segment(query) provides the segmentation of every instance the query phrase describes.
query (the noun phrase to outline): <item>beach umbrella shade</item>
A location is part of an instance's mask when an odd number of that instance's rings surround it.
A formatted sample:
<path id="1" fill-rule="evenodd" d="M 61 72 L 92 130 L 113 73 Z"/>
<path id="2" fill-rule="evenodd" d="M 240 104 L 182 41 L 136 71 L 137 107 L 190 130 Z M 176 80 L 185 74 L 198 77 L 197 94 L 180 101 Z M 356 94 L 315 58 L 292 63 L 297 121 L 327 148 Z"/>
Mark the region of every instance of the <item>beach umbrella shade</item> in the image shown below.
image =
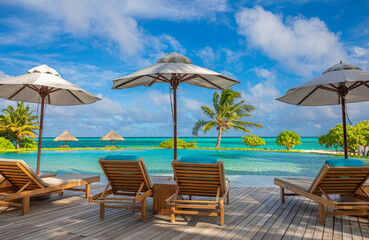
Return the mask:
<path id="1" fill-rule="evenodd" d="M 218 90 L 225 90 L 240 82 L 211 70 L 194 65 L 190 59 L 179 53 L 172 52 L 161 58 L 157 62 L 157 63 L 133 73 L 121 78 L 113 80 L 113 89 L 120 89 L 131 88 L 139 86 L 145 86 L 149 87 L 158 83 L 165 83 L 170 84 L 173 95 L 173 117 L 174 139 L 174 159 L 177 159 L 177 89 L 181 82 L 200 87 Z"/>
<path id="2" fill-rule="evenodd" d="M 369 99 L 369 72 L 365 71 L 356 66 L 350 64 L 346 64 L 341 62 L 333 66 L 323 72 L 323 74 L 309 81 L 287 91 L 285 95 L 277 99 L 278 100 L 283 102 L 300 106 L 312 106 L 335 105 L 341 105 L 342 111 L 343 134 L 344 150 L 344 154 L 345 158 L 348 158 L 347 145 L 346 122 L 346 103 L 350 103 L 368 101 Z"/>
<path id="3" fill-rule="evenodd" d="M 46 104 L 53 105 L 60 105 L 62 106 L 88 104 L 93 103 L 101 99 L 85 90 L 61 78 L 60 74 L 55 70 L 45 65 L 40 65 L 40 66 L 30 69 L 27 74 L 21 75 L 19 76 L 0 79 L 0 97 L 9 100 L 37 103 L 41 104 L 40 122 L 37 161 L 37 174 L 40 170 L 41 144 L 43 128 L 44 112 Z"/>
<path id="4" fill-rule="evenodd" d="M 62 133 L 62 134 L 56 137 L 53 141 L 57 142 L 58 141 L 63 141 L 65 143 L 65 147 L 67 146 L 67 142 L 72 141 L 77 141 L 79 140 L 72 135 L 66 130 Z"/>
<path id="5" fill-rule="evenodd" d="M 119 135 L 112 130 L 111 130 L 99 140 L 104 141 L 110 141 L 111 143 L 111 147 L 113 147 L 113 142 L 116 141 L 122 141 L 125 139 Z"/>

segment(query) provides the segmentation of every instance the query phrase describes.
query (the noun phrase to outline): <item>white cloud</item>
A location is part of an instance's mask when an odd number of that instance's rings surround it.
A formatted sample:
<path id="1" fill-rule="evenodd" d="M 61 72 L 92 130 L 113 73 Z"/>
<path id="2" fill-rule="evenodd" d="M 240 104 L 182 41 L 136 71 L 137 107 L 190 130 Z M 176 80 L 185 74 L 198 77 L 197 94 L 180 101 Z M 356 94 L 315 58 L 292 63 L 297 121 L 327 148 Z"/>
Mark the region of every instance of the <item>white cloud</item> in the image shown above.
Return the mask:
<path id="1" fill-rule="evenodd" d="M 206 67 L 211 67 L 216 59 L 216 55 L 214 51 L 211 47 L 208 46 L 204 48 L 199 50 L 196 54 L 200 57 L 203 63 Z"/>
<path id="2" fill-rule="evenodd" d="M 0 70 L 0 79 L 2 78 L 6 78 L 11 76 L 4 73 L 4 72 Z"/>
<path id="3" fill-rule="evenodd" d="M 342 60 L 347 59 L 347 54 L 339 40 L 339 35 L 330 31 L 325 23 L 319 19 L 314 17 L 309 19 L 302 16 L 290 17 L 285 18 L 281 15 L 274 14 L 270 11 L 266 11 L 260 6 L 243 9 L 236 14 L 236 21 L 239 26 L 238 30 L 240 34 L 246 37 L 249 46 L 260 50 L 271 59 L 276 60 L 287 69 L 292 72 L 302 75 L 310 75 L 314 72 L 320 72 L 326 68 Z"/>
<path id="4" fill-rule="evenodd" d="M 105 41 L 104 47 L 110 48 L 112 52 L 117 52 L 113 49 L 117 48 L 121 55 L 122 59 L 132 64 L 137 64 L 143 61 L 143 56 L 156 54 L 165 50 L 170 47 L 175 51 L 186 52 L 181 44 L 172 36 L 165 34 L 157 36 L 150 35 L 146 30 L 141 27 L 139 23 L 141 19 L 163 19 L 171 21 L 190 21 L 203 18 L 215 20 L 217 13 L 228 11 L 227 0 L 218 0 L 206 1 L 202 0 L 190 1 L 152 0 L 118 1 L 120 0 L 98 1 L 99 0 L 88 1 L 82 1 L 66 0 L 62 1 L 40 0 L 27 1 L 17 0 L 11 1 L 3 1 L 3 4 L 12 4 L 26 9 L 32 11 L 32 18 L 15 19 L 14 17 L 8 19 L 9 25 L 18 30 L 13 32 L 11 37 L 0 34 L 0 39 L 2 44 L 25 44 L 36 43 L 36 41 L 29 41 L 29 39 L 39 39 L 43 42 L 51 41 L 58 38 L 58 34 L 67 33 L 82 38 L 89 36 L 96 36 L 95 40 Z"/>

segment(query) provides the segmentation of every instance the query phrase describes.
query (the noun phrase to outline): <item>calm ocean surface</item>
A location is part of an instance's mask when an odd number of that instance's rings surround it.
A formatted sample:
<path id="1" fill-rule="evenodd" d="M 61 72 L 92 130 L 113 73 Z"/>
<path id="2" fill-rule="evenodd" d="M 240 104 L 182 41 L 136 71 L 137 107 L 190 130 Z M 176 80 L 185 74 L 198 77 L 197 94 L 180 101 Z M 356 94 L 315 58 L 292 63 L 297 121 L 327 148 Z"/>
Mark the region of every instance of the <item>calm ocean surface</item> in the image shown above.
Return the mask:
<path id="1" fill-rule="evenodd" d="M 157 147 L 163 141 L 170 139 L 171 138 L 138 138 L 128 137 L 123 141 L 118 141 L 114 142 L 114 146 L 125 147 Z M 69 147 L 103 147 L 111 144 L 109 141 L 100 141 L 99 138 L 77 138 L 80 140 L 77 142 L 68 142 Z M 245 148 L 246 146 L 242 141 L 241 137 L 223 137 L 221 143 L 221 147 L 232 148 Z M 295 149 L 326 149 L 318 144 L 318 138 L 301 138 L 302 144 L 295 147 Z M 214 137 L 208 137 L 194 138 L 184 137 L 183 140 L 187 141 L 196 141 L 199 147 L 214 147 L 217 139 Z M 284 149 L 284 147 L 276 145 L 276 138 L 269 137 L 265 138 L 266 145 L 257 148 L 280 149 Z M 48 148 L 58 147 L 64 144 L 63 142 L 53 142 L 53 138 L 43 138 L 43 147 Z"/>

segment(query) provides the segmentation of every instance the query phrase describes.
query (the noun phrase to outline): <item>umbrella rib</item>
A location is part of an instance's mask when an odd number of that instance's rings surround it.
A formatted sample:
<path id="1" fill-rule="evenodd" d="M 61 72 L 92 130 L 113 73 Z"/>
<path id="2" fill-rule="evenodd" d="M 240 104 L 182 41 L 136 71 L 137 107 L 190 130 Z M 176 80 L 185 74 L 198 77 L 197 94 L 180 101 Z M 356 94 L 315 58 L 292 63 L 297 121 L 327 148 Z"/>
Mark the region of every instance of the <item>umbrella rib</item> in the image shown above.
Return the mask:
<path id="1" fill-rule="evenodd" d="M 160 80 L 158 75 L 157 77 L 155 77 L 153 81 L 147 86 L 150 87 L 158 80 Z"/>
<path id="2" fill-rule="evenodd" d="M 25 87 L 26 89 L 26 86 L 24 86 L 21 88 L 8 98 L 9 99 L 11 99 L 21 92 Z"/>
<path id="3" fill-rule="evenodd" d="M 83 100 L 82 102 L 80 98 L 79 98 L 69 90 L 66 90 L 74 97 L 82 104 L 83 104 Z"/>
<path id="4" fill-rule="evenodd" d="M 180 76 L 178 80 L 180 81 L 188 75 L 187 73 L 185 74 L 181 76 Z"/>
<path id="5" fill-rule="evenodd" d="M 198 77 L 198 74 L 195 74 L 187 78 L 180 81 L 181 82 L 185 82 L 197 77 Z"/>
<path id="6" fill-rule="evenodd" d="M 50 91 L 47 95 L 48 99 L 48 104 L 51 104 L 50 93 Z"/>
<path id="7" fill-rule="evenodd" d="M 224 89 L 217 85 L 213 83 L 207 79 L 199 75 L 198 77 L 202 79 L 212 85 L 216 87 L 218 87 L 216 88 L 220 90 L 224 90 Z"/>
<path id="8" fill-rule="evenodd" d="M 24 86 L 25 86 L 31 89 L 32 90 L 33 90 L 39 93 L 40 91 L 41 90 L 36 87 L 32 85 L 25 84 Z"/>
<path id="9" fill-rule="evenodd" d="M 318 85 L 317 87 L 324 90 L 335 92 L 337 92 L 337 90 L 321 85 Z"/>
<path id="10" fill-rule="evenodd" d="M 338 89 L 335 85 L 331 84 L 328 84 L 333 87 L 333 88 L 338 90 Z"/>
<path id="11" fill-rule="evenodd" d="M 227 80 L 232 82 L 239 83 L 241 82 L 236 80 L 235 80 L 222 75 L 218 75 L 216 76 Z"/>
<path id="12" fill-rule="evenodd" d="M 369 88 L 369 85 L 365 83 L 364 85 L 368 88 Z"/>
<path id="13" fill-rule="evenodd" d="M 55 89 L 51 91 L 48 92 L 51 93 L 56 92 L 62 89 Z"/>
<path id="14" fill-rule="evenodd" d="M 357 82 L 348 88 L 348 91 L 352 90 L 356 88 L 366 84 L 367 82 L 360 81 L 362 82 Z"/>
<path id="15" fill-rule="evenodd" d="M 164 79 L 169 83 L 172 81 L 168 79 L 165 77 L 165 76 L 160 73 L 157 73 L 157 75 L 158 75 Z"/>
<path id="16" fill-rule="evenodd" d="M 150 77 L 155 79 L 153 80 L 159 80 L 167 83 L 171 83 L 165 79 L 158 78 L 160 77 L 159 73 L 157 77 L 156 77 L 149 75 L 146 76 Z"/>
<path id="17" fill-rule="evenodd" d="M 132 79 L 126 82 L 124 82 L 120 84 L 113 88 L 115 88 L 116 89 L 127 84 L 132 82 L 136 80 L 145 76 L 146 75 L 141 75 L 143 76 L 139 76 Z"/>
<path id="18" fill-rule="evenodd" d="M 298 105 L 302 104 L 305 100 L 313 94 L 318 88 L 318 86 L 316 87 L 307 95 L 296 105 Z"/>

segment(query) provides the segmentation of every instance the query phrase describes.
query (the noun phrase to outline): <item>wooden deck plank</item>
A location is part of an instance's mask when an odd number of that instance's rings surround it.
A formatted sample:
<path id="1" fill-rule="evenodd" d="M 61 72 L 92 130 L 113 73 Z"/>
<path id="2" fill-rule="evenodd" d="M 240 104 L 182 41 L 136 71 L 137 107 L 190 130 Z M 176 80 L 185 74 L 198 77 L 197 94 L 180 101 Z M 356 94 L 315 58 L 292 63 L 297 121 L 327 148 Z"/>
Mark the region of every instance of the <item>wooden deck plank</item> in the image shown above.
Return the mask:
<path id="1" fill-rule="evenodd" d="M 63 196 L 53 195 L 51 199 L 40 202 L 32 202 L 29 215 L 21 216 L 21 212 L 17 209 L 12 208 L 8 209 L 0 208 L 0 239 L 67 239 L 75 240 L 86 239 L 138 239 L 142 240 L 151 239 L 251 239 L 259 240 L 264 239 L 340 239 L 362 239 L 369 240 L 369 227 L 367 218 L 351 216 L 327 216 L 325 226 L 319 225 L 318 220 L 318 212 L 316 203 L 305 198 L 297 196 L 293 197 L 286 197 L 285 203 L 281 204 L 279 197 L 279 188 L 271 187 L 258 188 L 254 187 L 239 187 L 230 189 L 231 197 L 231 203 L 225 207 L 225 226 L 219 227 L 219 218 L 198 216 L 177 216 L 175 225 L 170 223 L 170 216 L 155 215 L 152 209 L 152 198 L 147 200 L 147 217 L 146 221 L 141 221 L 139 211 L 134 212 L 124 209 L 107 209 L 105 219 L 99 219 L 99 204 L 89 204 L 83 197 L 83 193 L 67 191 Z M 91 193 L 100 192 L 104 186 L 94 185 Z"/>

